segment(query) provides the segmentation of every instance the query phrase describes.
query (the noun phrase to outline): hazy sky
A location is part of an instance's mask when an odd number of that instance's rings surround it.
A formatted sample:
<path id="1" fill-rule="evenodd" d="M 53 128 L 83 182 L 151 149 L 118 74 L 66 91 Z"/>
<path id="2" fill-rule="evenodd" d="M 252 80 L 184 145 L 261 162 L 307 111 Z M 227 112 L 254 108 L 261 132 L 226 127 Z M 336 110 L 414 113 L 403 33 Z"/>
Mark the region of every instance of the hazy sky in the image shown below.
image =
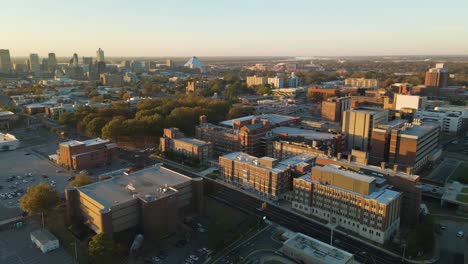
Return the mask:
<path id="1" fill-rule="evenodd" d="M 236 56 L 240 55 L 255 56 L 275 55 L 306 56 L 329 55 L 386 55 L 427 54 L 468 54 L 468 0 L 462 0 L 319 0 L 289 0 L 285 1 L 265 0 L 99 0 L 0 0 L 1 11 L 0 20 L 0 48 L 10 49 L 11 56 L 23 56 L 34 52 L 43 56 L 52 51 L 59 56 L 71 56 L 75 51 L 81 56 L 93 56 L 99 47 L 105 50 L 106 56 Z"/>

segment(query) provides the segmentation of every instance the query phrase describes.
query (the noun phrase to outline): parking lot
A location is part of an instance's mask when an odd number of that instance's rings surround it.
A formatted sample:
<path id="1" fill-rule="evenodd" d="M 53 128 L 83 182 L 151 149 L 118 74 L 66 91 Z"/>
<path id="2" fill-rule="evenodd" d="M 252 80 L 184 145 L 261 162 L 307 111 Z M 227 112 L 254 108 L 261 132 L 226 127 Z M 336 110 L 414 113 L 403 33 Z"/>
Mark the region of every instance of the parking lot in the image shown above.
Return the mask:
<path id="1" fill-rule="evenodd" d="M 40 228 L 40 225 L 34 222 L 29 221 L 26 225 L 19 229 L 12 229 L 0 231 L 0 263 L 5 264 L 71 264 L 75 262 L 72 256 L 68 255 L 62 247 L 48 253 L 43 253 L 34 245 L 30 239 L 30 233 Z"/>
<path id="2" fill-rule="evenodd" d="M 62 194 L 68 182 L 69 174 L 57 167 L 47 159 L 31 151 L 27 148 L 4 152 L 0 152 L 0 220 L 12 217 L 20 213 L 18 202 L 20 198 L 26 191 L 28 187 L 43 182 L 52 186 Z"/>
<path id="3" fill-rule="evenodd" d="M 441 220 L 438 222 L 444 226 L 444 230 L 439 229 L 437 239 L 439 240 L 440 252 L 440 263 L 464 263 L 464 256 L 465 248 L 468 246 L 467 241 L 468 224 L 462 221 L 458 222 L 450 220 Z M 457 236 L 457 233 L 462 230 L 465 234 L 461 237 Z"/>

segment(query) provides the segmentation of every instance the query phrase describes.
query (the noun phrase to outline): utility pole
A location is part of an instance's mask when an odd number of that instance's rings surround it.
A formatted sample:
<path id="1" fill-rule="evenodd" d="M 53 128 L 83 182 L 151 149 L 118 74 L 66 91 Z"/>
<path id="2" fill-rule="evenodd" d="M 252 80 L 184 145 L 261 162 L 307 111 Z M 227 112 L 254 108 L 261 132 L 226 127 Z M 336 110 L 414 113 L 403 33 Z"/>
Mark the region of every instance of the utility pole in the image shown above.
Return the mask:
<path id="1" fill-rule="evenodd" d="M 44 216 L 43 212 L 41 212 L 42 220 L 42 229 L 46 228 L 45 227 Z"/>

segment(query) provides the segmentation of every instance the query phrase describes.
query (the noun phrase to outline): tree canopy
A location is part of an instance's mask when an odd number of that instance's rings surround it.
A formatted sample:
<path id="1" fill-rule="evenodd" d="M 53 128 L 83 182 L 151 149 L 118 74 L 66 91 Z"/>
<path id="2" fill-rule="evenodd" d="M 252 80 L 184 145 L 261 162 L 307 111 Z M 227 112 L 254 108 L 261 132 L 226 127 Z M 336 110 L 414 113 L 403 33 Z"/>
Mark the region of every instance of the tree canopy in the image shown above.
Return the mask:
<path id="1" fill-rule="evenodd" d="M 49 211 L 58 204 L 60 200 L 58 192 L 50 186 L 45 183 L 39 183 L 39 184 L 29 187 L 25 195 L 20 199 L 19 204 L 21 209 L 31 215 L 38 214 Z"/>
<path id="2" fill-rule="evenodd" d="M 92 263 L 112 263 L 113 257 L 117 252 L 117 246 L 113 240 L 111 236 L 105 233 L 99 233 L 91 238 L 88 245 L 88 252 L 90 259 Z"/>
<path id="3" fill-rule="evenodd" d="M 79 187 L 93 183 L 93 182 L 92 178 L 88 175 L 86 174 L 78 174 L 73 181 L 70 182 L 69 185 L 75 187 Z"/>

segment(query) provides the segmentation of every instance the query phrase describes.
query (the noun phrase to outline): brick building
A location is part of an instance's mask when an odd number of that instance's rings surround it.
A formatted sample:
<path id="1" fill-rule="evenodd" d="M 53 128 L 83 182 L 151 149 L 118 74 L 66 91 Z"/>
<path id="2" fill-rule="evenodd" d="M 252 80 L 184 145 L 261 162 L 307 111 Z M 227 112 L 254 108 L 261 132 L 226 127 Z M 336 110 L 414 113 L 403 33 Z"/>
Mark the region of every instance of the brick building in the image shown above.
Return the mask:
<path id="1" fill-rule="evenodd" d="M 351 97 L 334 97 L 328 99 L 324 101 L 322 101 L 321 110 L 322 119 L 325 120 L 335 122 L 341 122 L 342 120 L 342 115 L 343 111 L 350 109 L 351 101 Z"/>
<path id="2" fill-rule="evenodd" d="M 292 179 L 292 172 L 295 171 L 302 173 L 310 169 L 309 161 L 313 160 L 313 157 L 305 155 L 299 157 L 295 157 L 281 161 L 275 158 L 267 157 L 257 158 L 241 152 L 233 152 L 219 157 L 219 163 L 220 171 L 225 181 L 257 192 L 271 199 L 278 199 L 291 189 Z"/>
<path id="3" fill-rule="evenodd" d="M 212 142 L 214 151 L 217 154 L 233 152 L 238 151 L 245 152 L 251 155 L 258 156 L 264 156 L 266 152 L 267 143 L 272 139 L 271 129 L 278 126 L 284 126 L 300 123 L 300 118 L 271 114 L 266 114 L 257 116 L 249 116 L 221 122 L 220 125 L 214 125 L 206 122 L 206 118 L 200 118 L 200 125 L 196 127 L 196 137 L 202 140 Z"/>
<path id="4" fill-rule="evenodd" d="M 387 124 L 380 125 L 373 129 L 371 143 L 372 147 L 370 151 L 369 162 L 375 165 L 380 165 L 382 161 L 392 165 L 397 165 L 417 173 L 431 160 L 431 156 L 435 155 L 439 149 L 439 140 L 440 126 L 433 124 L 424 125 L 417 121 L 413 123 L 406 123 L 405 120 L 395 120 Z"/>
<path id="5" fill-rule="evenodd" d="M 55 159 L 58 165 L 74 170 L 81 170 L 88 169 L 108 164 L 117 156 L 118 149 L 116 144 L 104 139 L 98 138 L 82 141 L 73 140 L 60 143 L 56 155 L 51 158 Z"/>
<path id="6" fill-rule="evenodd" d="M 107 180 L 94 183 L 81 187 L 68 189 L 65 191 L 69 218 L 74 224 L 83 223 L 97 233 L 104 232 L 108 234 L 112 234 L 132 228 L 139 228 L 148 240 L 153 240 L 171 234 L 177 230 L 178 224 L 186 213 L 201 212 L 203 205 L 203 180 L 199 178 L 191 178 L 157 165 L 132 173 L 113 177 Z"/>
<path id="7" fill-rule="evenodd" d="M 184 137 L 186 136 L 176 128 L 165 128 L 163 137 L 160 138 L 160 147 L 163 152 L 171 151 L 177 153 L 184 155 L 188 158 L 192 158 L 197 159 L 202 162 L 212 157 L 213 152 L 212 143 L 196 139 Z"/>
<path id="8" fill-rule="evenodd" d="M 348 159 L 341 159 L 341 154 L 336 158 L 331 158 L 320 154 L 316 159 L 316 165 L 324 166 L 328 164 L 337 165 L 345 169 L 357 172 L 360 174 L 369 175 L 378 178 L 386 180 L 395 190 L 403 193 L 401 212 L 401 226 L 414 226 L 419 222 L 419 218 L 421 201 L 421 197 L 420 176 L 405 172 L 398 171 L 398 166 L 392 166 L 391 168 L 387 168 L 385 163 L 383 163 L 379 166 L 368 165 L 367 162 L 358 162 L 353 159 L 352 155 L 348 155 Z"/>
<path id="9" fill-rule="evenodd" d="M 290 195 L 289 199 L 291 199 L 293 208 L 307 214 L 326 220 L 340 227 L 354 232 L 370 240 L 383 244 L 394 234 L 399 230 L 402 194 L 399 192 L 388 189 L 381 180 L 344 169 L 338 166 L 332 165 L 327 165 L 323 167 L 313 167 L 311 174 L 294 179 L 293 190 Z"/>

